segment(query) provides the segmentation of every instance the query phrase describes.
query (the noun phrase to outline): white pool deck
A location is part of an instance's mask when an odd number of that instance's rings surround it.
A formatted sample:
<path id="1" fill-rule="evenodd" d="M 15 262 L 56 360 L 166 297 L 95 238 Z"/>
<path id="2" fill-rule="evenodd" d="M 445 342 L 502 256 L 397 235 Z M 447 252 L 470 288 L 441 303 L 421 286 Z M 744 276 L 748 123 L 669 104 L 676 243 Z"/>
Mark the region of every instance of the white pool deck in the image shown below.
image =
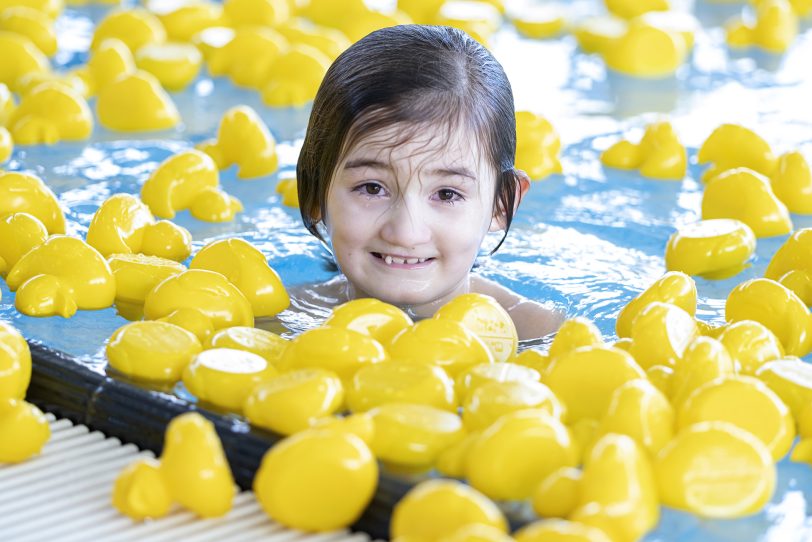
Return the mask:
<path id="1" fill-rule="evenodd" d="M 201 520 L 189 512 L 176 507 L 167 517 L 157 520 L 137 523 L 117 512 L 110 503 L 114 480 L 124 467 L 139 458 L 155 456 L 151 452 L 138 450 L 133 444 L 123 444 L 119 439 L 107 437 L 102 433 L 47 414 L 53 434 L 39 456 L 17 465 L 0 465 L 0 542 L 144 541 L 201 542 L 207 541 L 332 542 L 370 542 L 369 535 L 346 531 L 318 534 L 309 534 L 287 529 L 272 521 L 262 510 L 251 492 L 241 492 L 236 497 L 231 512 L 223 518 Z"/>

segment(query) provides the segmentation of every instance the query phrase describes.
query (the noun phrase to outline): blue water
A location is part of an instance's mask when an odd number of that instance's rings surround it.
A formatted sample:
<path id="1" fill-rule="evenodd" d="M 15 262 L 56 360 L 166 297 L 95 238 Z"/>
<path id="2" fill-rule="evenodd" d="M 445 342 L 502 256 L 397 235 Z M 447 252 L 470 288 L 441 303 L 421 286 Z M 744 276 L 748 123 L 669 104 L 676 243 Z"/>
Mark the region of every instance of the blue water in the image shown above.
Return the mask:
<path id="1" fill-rule="evenodd" d="M 564 173 L 534 184 L 519 211 L 508 239 L 496 255 L 480 257 L 478 271 L 528 296 L 593 320 L 608 340 L 614 339 L 614 321 L 619 309 L 664 272 L 665 243 L 676 227 L 699 220 L 702 189 L 695 157 L 698 146 L 722 122 L 741 122 L 757 130 L 779 153 L 798 148 L 812 159 L 812 32 L 806 30 L 786 56 L 728 52 L 719 24 L 742 7 L 676 1 L 677 7 L 692 9 L 704 28 L 697 36 L 692 58 L 671 78 L 646 82 L 607 72 L 600 59 L 580 52 L 571 36 L 540 42 L 528 42 L 507 27 L 492 40 L 492 48 L 513 82 L 517 107 L 543 114 L 552 121 L 562 136 Z M 297 210 L 282 206 L 275 189 L 277 181 L 293 171 L 307 119 L 308 110 L 273 110 L 263 107 L 257 92 L 235 88 L 229 81 L 201 76 L 190 88 L 173 96 L 185 122 L 181 129 L 138 137 L 112 133 L 97 126 L 90 142 L 52 146 L 18 147 L 4 169 L 33 172 L 48 182 L 65 209 L 69 234 L 83 237 L 94 211 L 105 198 L 116 192 L 138 193 L 143 182 L 163 159 L 214 134 L 221 114 L 239 102 L 256 108 L 279 141 L 280 172 L 258 180 L 237 180 L 234 167 L 221 173 L 223 189 L 241 199 L 246 208 L 232 223 L 210 224 L 195 220 L 185 211 L 175 220 L 192 232 L 196 250 L 212 239 L 236 235 L 256 244 L 287 286 L 329 279 L 319 243 L 302 228 Z M 812 540 L 812 468 L 784 461 L 779 464 L 778 488 L 771 503 L 759 515 L 732 521 L 708 521 L 666 509 L 660 524 L 645 541 L 683 541 Z M 71 319 L 26 317 L 14 310 L 14 296 L 1 280 L 0 318 L 10 321 L 28 338 L 68 352 L 96 370 L 104 372 L 103 344 L 113 331 L 127 322 L 115 310 L 81 311 Z M 690 152 L 689 178 L 681 182 L 652 182 L 632 173 L 603 169 L 598 159 L 600 152 L 621 136 L 638 137 L 647 123 L 667 115 Z M 760 239 L 751 267 L 724 282 L 697 279 L 700 319 L 717 324 L 724 320 L 724 302 L 731 288 L 744 280 L 762 276 L 768 260 L 787 237 Z M 60 51 L 53 63 L 60 68 L 84 63 L 93 25 L 104 9 L 68 10 L 59 20 Z M 567 2 L 572 14 L 594 12 L 596 1 Z M 293 331 L 314 322 L 283 314 Z M 812 217 L 793 216 L 796 228 L 812 226 Z"/>

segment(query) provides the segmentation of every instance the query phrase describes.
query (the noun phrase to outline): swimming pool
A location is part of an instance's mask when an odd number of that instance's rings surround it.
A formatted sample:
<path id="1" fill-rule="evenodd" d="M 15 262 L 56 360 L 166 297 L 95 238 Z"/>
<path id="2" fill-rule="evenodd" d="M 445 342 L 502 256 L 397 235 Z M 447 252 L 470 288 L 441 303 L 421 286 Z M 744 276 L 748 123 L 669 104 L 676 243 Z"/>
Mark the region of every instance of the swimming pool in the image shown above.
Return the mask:
<path id="1" fill-rule="evenodd" d="M 676 227 L 699 220 L 702 189 L 695 151 L 712 129 L 724 122 L 741 122 L 757 130 L 778 152 L 799 149 L 812 158 L 812 72 L 809 68 L 812 34 L 807 28 L 789 53 L 781 57 L 729 54 L 718 23 L 741 6 L 713 6 L 699 1 L 678 3 L 693 10 L 706 29 L 698 34 L 692 59 L 672 78 L 654 81 L 636 80 L 607 72 L 599 58 L 579 52 L 571 36 L 540 42 L 526 41 L 506 27 L 491 44 L 513 83 L 517 108 L 533 110 L 549 118 L 562 136 L 564 173 L 534 184 L 505 243 L 496 255 L 481 257 L 477 271 L 531 298 L 543 300 L 595 322 L 607 340 L 614 338 L 614 321 L 619 309 L 664 272 L 665 243 Z M 261 249 L 286 285 L 325 280 L 332 275 L 323 265 L 322 248 L 301 225 L 298 210 L 282 206 L 275 188 L 278 179 L 293 171 L 307 116 L 307 110 L 273 110 L 263 107 L 257 92 L 235 88 L 228 80 L 200 77 L 192 87 L 173 96 L 186 125 L 178 131 L 136 137 L 112 133 L 96 125 L 92 139 L 86 143 L 19 147 L 4 169 L 33 172 L 48 182 L 65 208 L 69 234 L 83 237 L 94 211 L 105 198 L 116 192 L 137 193 L 147 176 L 164 158 L 214 134 L 222 112 L 238 103 L 248 104 L 260 113 L 278 140 L 281 170 L 272 176 L 255 180 L 237 180 L 234 167 L 221 173 L 223 189 L 241 199 L 246 208 L 232 223 L 214 224 L 199 222 L 183 211 L 174 220 L 192 232 L 196 250 L 212 239 L 239 235 Z M 664 511 L 659 527 L 644 540 L 800 540 L 812 538 L 812 471 L 808 466 L 781 461 L 777 489 L 771 504 L 754 517 L 728 521 L 706 521 L 684 513 Z M 14 296 L 1 280 L 0 318 L 10 321 L 28 338 L 69 354 L 97 373 L 105 373 L 104 341 L 126 321 L 113 310 L 81 311 L 70 319 L 25 317 L 13 309 Z M 667 115 L 689 150 L 689 178 L 679 182 L 645 180 L 634 173 L 603 169 L 598 159 L 600 151 L 623 135 L 634 139 L 657 115 Z M 737 276 L 721 281 L 696 280 L 699 293 L 698 317 L 715 325 L 724 321 L 724 303 L 730 289 L 747 279 L 763 276 L 767 262 L 786 237 L 760 239 L 752 265 Z M 65 68 L 83 62 L 92 31 L 91 21 L 104 11 L 95 9 L 68 10 L 58 23 L 61 50 L 54 63 Z M 281 316 L 294 333 L 316 322 L 289 312 Z M 573 2 L 570 7 L 575 13 L 594 10 L 593 2 Z M 792 216 L 796 228 L 812 226 L 812 217 Z"/>

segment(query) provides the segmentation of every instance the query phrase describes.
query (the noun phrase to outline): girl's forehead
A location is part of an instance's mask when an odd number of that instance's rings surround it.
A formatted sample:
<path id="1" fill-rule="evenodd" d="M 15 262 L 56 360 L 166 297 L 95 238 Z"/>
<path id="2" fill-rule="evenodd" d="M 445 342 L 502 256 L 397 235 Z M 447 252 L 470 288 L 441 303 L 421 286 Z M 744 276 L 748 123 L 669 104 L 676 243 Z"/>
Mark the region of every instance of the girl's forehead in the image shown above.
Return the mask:
<path id="1" fill-rule="evenodd" d="M 437 161 L 461 164 L 467 164 L 472 167 L 477 167 L 482 159 L 480 140 L 464 123 L 423 123 L 417 124 L 397 123 L 376 131 L 358 136 L 346 153 L 345 161 L 360 159 L 366 159 L 389 163 L 397 162 L 406 160 L 414 164 L 421 163 L 432 163 Z"/>

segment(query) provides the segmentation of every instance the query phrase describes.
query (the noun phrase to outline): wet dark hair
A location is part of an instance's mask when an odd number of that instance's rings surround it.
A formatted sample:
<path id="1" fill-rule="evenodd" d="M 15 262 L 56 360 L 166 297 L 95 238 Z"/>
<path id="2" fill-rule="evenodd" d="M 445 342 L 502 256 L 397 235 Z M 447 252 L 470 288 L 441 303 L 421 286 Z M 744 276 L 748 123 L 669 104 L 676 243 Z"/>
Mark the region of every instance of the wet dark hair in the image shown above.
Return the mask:
<path id="1" fill-rule="evenodd" d="M 377 30 L 355 43 L 340 55 L 328 70 L 317 92 L 297 167 L 298 192 L 302 219 L 307 229 L 320 240 L 325 241 L 316 227 L 325 215 L 327 194 L 337 164 L 359 138 L 398 123 L 415 126 L 424 123 L 443 123 L 450 129 L 462 122 L 476 138 L 484 157 L 496 172 L 494 211 L 505 214 L 505 233 L 493 253 L 502 245 L 512 221 L 519 177 L 514 165 L 516 144 L 515 110 L 511 86 L 501 65 L 484 47 L 460 30 L 442 26 L 402 25 Z M 409 134 L 392 143 L 393 147 L 408 139 Z"/>

